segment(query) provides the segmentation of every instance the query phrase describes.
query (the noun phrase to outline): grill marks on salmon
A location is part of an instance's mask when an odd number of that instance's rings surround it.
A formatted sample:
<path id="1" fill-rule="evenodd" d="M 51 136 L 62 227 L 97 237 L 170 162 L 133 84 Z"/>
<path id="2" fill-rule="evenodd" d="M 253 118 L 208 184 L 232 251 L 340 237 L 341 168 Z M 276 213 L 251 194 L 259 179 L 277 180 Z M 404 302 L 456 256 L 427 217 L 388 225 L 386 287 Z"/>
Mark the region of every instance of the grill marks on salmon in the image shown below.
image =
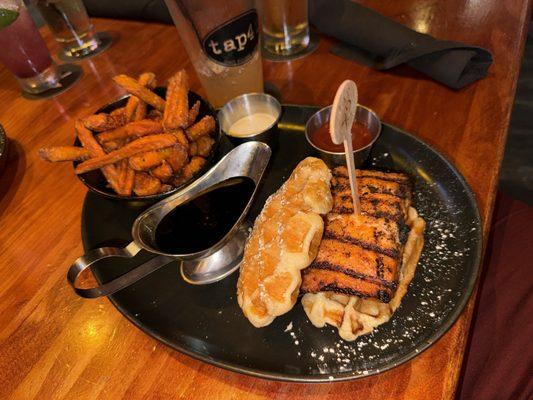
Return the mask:
<path id="1" fill-rule="evenodd" d="M 311 269 L 311 271 L 309 266 L 304 272 L 303 284 L 302 289 L 305 293 L 332 292 L 340 293 L 351 296 L 353 295 L 364 298 L 372 297 L 376 298 L 385 303 L 389 302 L 391 298 L 390 293 L 379 284 L 362 279 L 343 274 L 336 271 L 324 269 Z"/>
<path id="2" fill-rule="evenodd" d="M 324 235 L 324 239 L 333 239 L 342 242 L 357 245 L 364 249 L 373 251 L 379 254 L 390 257 L 394 259 L 399 259 L 400 255 L 400 249 L 397 240 L 399 233 L 398 225 L 392 221 L 381 218 L 380 219 L 362 214 L 356 218 L 351 214 L 347 216 L 343 215 L 339 215 L 329 214 L 327 220 L 327 230 Z"/>
<path id="3" fill-rule="evenodd" d="M 407 176 L 399 173 L 386 173 L 378 171 L 366 170 L 357 170 L 356 175 L 359 191 L 362 212 L 368 215 L 378 218 L 385 218 L 390 219 L 399 223 L 404 223 L 406 214 L 411 201 L 411 185 Z M 346 168 L 344 166 L 333 169 L 332 189 L 334 204 L 332 212 L 338 214 L 346 214 L 353 213 L 353 206 L 351 198 L 350 186 Z"/>
<path id="4" fill-rule="evenodd" d="M 389 257 L 380 255 L 373 251 L 366 250 L 357 245 L 342 243 L 337 240 L 325 239 L 322 248 L 322 254 L 318 257 L 313 265 L 317 268 L 333 270 L 358 278 L 365 279 L 388 287 L 392 289 L 396 288 L 396 268 L 397 260 Z M 350 262 L 354 259 L 357 259 L 357 264 Z"/>
<path id="5" fill-rule="evenodd" d="M 346 167 L 334 168 L 332 181 L 333 209 L 327 217 L 324 235 L 316 258 L 309 268 L 303 271 L 302 291 L 312 293 L 323 291 L 331 291 L 363 297 L 373 297 L 387 303 L 393 296 L 398 283 L 398 276 L 403 250 L 400 241 L 400 226 L 405 223 L 408 208 L 411 201 L 411 185 L 408 177 L 403 174 L 364 170 L 357 170 L 356 175 L 359 188 L 362 213 L 357 216 L 353 215 L 353 207 Z"/>

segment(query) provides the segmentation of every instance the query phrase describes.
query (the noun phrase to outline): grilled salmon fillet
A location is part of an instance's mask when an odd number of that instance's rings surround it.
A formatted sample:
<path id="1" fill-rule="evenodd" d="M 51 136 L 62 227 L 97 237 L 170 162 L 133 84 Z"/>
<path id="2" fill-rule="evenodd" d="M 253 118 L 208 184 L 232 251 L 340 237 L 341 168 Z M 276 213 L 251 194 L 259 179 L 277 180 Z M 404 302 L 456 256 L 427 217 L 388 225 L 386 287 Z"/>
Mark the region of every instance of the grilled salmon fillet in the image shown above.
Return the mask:
<path id="1" fill-rule="evenodd" d="M 386 303 L 392 299 L 398 283 L 399 268 L 401 264 L 403 249 L 400 240 L 400 230 L 405 223 L 411 200 L 411 185 L 407 175 L 399 173 L 390 173 L 368 170 L 357 170 L 356 174 L 359 190 L 362 215 L 354 215 L 347 171 L 345 167 L 334 168 L 332 183 L 333 209 L 327 216 L 323 239 L 320 245 L 316 259 L 303 273 L 302 292 L 311 293 L 330 291 L 362 297 L 376 298 Z"/>
<path id="2" fill-rule="evenodd" d="M 405 223 L 406 214 L 411 202 L 411 185 L 407 175 L 399 173 L 387 173 L 379 171 L 365 170 L 356 170 L 356 175 L 358 186 L 362 212 L 367 215 L 389 219 L 401 223 Z M 353 206 L 348 175 L 345 167 L 338 167 L 333 170 L 332 191 L 334 202 L 332 213 L 339 214 L 346 214 L 353 213 Z"/>
<path id="3" fill-rule="evenodd" d="M 310 267 L 304 271 L 303 285 L 300 289 L 306 293 L 333 292 L 356 296 L 366 298 L 376 298 L 383 302 L 389 302 L 389 291 L 380 284 L 368 281 L 364 279 L 347 275 L 341 272 L 332 270 L 314 268 Z"/>

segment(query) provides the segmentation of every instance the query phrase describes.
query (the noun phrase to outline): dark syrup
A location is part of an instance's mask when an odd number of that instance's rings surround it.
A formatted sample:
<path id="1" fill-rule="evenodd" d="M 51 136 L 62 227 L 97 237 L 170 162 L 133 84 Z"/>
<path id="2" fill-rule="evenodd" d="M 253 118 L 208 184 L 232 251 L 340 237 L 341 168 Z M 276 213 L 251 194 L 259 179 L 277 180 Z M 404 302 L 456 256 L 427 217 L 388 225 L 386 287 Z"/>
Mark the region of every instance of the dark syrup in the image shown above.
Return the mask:
<path id="1" fill-rule="evenodd" d="M 216 244 L 227 234 L 237 221 L 251 197 L 256 186 L 252 179 L 243 177 L 229 179 L 212 188 L 207 192 L 180 206 L 164 217 L 157 227 L 155 234 L 156 245 L 160 251 L 171 254 L 189 254 L 204 250 Z"/>

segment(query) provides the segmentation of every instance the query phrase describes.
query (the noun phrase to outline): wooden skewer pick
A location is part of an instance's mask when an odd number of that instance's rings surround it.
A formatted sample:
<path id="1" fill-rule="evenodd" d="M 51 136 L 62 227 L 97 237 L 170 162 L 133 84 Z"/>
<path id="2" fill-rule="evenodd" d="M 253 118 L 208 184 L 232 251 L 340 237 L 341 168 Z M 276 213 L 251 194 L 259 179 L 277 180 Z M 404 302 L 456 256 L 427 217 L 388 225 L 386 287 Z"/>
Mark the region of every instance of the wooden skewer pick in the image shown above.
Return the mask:
<path id="1" fill-rule="evenodd" d="M 336 93 L 332 107 L 330 119 L 330 132 L 333 143 L 338 144 L 343 143 L 345 152 L 346 160 L 352 195 L 354 214 L 360 214 L 360 205 L 357 185 L 355 173 L 355 165 L 353 153 L 352 136 L 351 128 L 354 121 L 358 99 L 358 93 L 356 83 L 350 80 L 345 80 L 339 87 Z"/>

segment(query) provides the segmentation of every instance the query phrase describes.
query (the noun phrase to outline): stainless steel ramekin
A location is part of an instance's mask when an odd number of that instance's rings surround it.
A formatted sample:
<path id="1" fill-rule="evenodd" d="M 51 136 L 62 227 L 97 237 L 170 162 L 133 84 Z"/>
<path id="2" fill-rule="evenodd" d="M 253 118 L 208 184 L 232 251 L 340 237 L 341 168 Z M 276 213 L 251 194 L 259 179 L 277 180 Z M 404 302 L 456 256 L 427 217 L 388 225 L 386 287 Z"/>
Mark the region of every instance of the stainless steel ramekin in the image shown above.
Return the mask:
<path id="1" fill-rule="evenodd" d="M 266 143 L 271 147 L 276 146 L 278 135 L 277 124 L 281 116 L 281 105 L 273 96 L 263 93 L 247 93 L 234 98 L 227 103 L 219 110 L 218 115 L 219 124 L 222 131 L 235 146 L 250 141 L 258 141 Z M 275 119 L 272 124 L 262 131 L 250 136 L 242 137 L 233 136 L 228 133 L 233 123 L 244 117 L 255 113 L 264 113 L 271 114 Z"/>
<path id="2" fill-rule="evenodd" d="M 324 124 L 329 122 L 331 110 L 331 106 L 327 106 L 318 111 L 310 117 L 306 124 L 305 131 L 305 135 L 308 142 L 316 151 L 317 155 L 322 159 L 331 167 L 341 165 L 345 165 L 346 161 L 344 152 L 331 152 L 320 148 L 311 141 L 311 136 L 314 131 Z M 356 111 L 356 120 L 364 125 L 370 132 L 372 136 L 371 142 L 367 145 L 361 148 L 355 149 L 353 153 L 356 167 L 360 166 L 365 162 L 369 155 L 373 144 L 378 138 L 381 132 L 381 121 L 375 112 L 364 106 L 358 105 Z"/>

